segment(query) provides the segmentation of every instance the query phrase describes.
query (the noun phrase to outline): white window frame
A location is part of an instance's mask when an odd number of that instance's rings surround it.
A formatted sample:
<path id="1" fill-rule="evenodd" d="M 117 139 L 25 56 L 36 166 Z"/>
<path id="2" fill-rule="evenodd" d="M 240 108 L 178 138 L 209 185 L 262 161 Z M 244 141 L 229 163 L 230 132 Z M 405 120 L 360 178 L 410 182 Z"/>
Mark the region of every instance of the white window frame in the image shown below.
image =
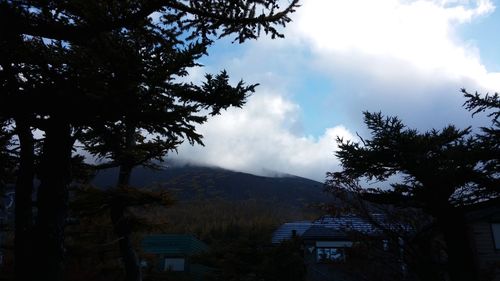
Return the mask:
<path id="1" fill-rule="evenodd" d="M 318 247 L 320 248 L 316 248 L 316 262 L 320 263 L 329 262 L 344 262 L 346 258 L 345 249 L 344 247 Z M 334 253 L 332 252 L 335 252 L 335 254 L 339 254 L 341 256 L 338 258 L 334 258 L 330 255 Z M 320 257 L 322 251 L 323 252 L 325 256 L 324 258 Z"/>

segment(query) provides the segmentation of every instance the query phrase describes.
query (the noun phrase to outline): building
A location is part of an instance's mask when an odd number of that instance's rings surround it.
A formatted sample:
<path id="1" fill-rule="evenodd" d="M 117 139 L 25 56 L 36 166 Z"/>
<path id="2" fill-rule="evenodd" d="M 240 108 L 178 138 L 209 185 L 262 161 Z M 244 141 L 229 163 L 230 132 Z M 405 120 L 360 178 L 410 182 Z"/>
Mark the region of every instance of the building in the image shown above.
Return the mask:
<path id="1" fill-rule="evenodd" d="M 290 240 L 292 237 L 297 236 L 302 236 L 304 232 L 310 228 L 313 224 L 311 221 L 298 221 L 300 222 L 295 222 L 285 223 L 278 228 L 273 234 L 272 239 L 272 244 L 278 244 L 286 240 Z"/>
<path id="2" fill-rule="evenodd" d="M 192 262 L 192 257 L 208 250 L 208 246 L 204 243 L 192 235 L 182 234 L 161 234 L 157 235 L 149 235 L 143 238 L 141 245 L 143 253 L 143 264 L 145 275 L 153 275 L 161 278 L 162 275 L 168 275 L 173 276 L 181 280 L 202 280 L 204 274 L 208 272 L 209 268 Z"/>
<path id="3" fill-rule="evenodd" d="M 491 280 L 500 281 L 500 198 L 495 199 L 465 207 L 465 216 L 469 232 L 470 244 L 474 257 L 475 264 L 480 280 Z"/>
<path id="4" fill-rule="evenodd" d="M 399 258 L 400 248 L 398 244 L 390 243 L 379 229 L 365 220 L 355 215 L 346 215 L 342 216 L 324 216 L 317 220 L 311 222 L 305 221 L 286 223 L 279 227 L 274 233 L 272 239 L 273 245 L 297 237 L 302 240 L 304 262 L 307 269 L 306 280 L 311 281 L 344 281 L 359 280 L 360 275 L 370 271 L 365 267 L 366 271 L 358 270 L 354 273 L 353 267 L 363 266 L 363 260 L 359 258 L 359 249 L 364 254 L 376 255 L 378 261 L 382 262 L 386 265 L 392 263 L 392 272 L 384 272 L 374 267 L 372 271 L 380 275 L 369 280 L 387 280 L 389 274 L 400 276 L 405 271 Z M 390 224 L 384 223 L 384 216 L 376 214 L 372 217 L 389 228 Z M 364 252 L 365 248 L 359 247 L 361 241 L 369 243 L 370 249 Z M 368 262 L 371 267 L 374 263 Z M 400 280 L 399 276 L 393 279 Z"/>

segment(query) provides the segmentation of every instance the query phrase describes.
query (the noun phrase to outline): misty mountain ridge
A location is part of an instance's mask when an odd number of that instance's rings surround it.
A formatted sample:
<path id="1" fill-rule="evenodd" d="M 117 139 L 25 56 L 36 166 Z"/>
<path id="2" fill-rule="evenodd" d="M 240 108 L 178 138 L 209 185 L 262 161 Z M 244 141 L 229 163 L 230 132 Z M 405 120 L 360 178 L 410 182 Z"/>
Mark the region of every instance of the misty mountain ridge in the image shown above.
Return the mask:
<path id="1" fill-rule="evenodd" d="M 297 176 L 269 171 L 265 172 L 274 173 L 275 177 L 261 176 L 219 168 L 175 162 L 169 162 L 160 170 L 155 170 L 139 167 L 133 170 L 130 185 L 136 187 L 170 191 L 178 201 L 209 200 L 226 200 L 234 202 L 252 200 L 297 208 L 305 207 L 309 205 L 331 201 L 331 196 L 323 192 L 323 183 Z M 111 187 L 116 184 L 118 169 L 99 171 L 92 183 L 98 187 L 103 188 Z"/>

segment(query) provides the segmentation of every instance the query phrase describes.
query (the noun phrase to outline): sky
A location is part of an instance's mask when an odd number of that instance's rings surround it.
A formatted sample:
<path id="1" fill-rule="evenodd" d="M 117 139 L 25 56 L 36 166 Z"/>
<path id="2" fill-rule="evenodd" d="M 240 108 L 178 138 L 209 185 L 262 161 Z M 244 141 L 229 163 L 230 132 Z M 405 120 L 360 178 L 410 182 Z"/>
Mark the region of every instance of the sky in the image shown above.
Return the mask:
<path id="1" fill-rule="evenodd" d="M 500 38 L 496 31 L 500 26 L 499 0 L 302 0 L 301 5 L 291 17 L 293 21 L 284 29 L 285 38 L 273 40 L 265 36 L 243 44 L 231 43 L 231 38 L 219 40 L 209 50 L 209 55 L 201 60 L 203 67 L 191 68 L 188 79 L 198 83 L 206 73 L 215 73 L 225 68 L 235 84 L 242 78 L 248 84 L 260 83 L 256 91 L 242 108 L 231 108 L 196 128 L 204 137 L 205 146 L 182 144 L 171 157 L 189 162 L 263 175 L 291 174 L 324 182 L 326 171 L 340 171 L 339 161 L 335 158 L 336 138 L 359 140 L 357 136 L 369 137 L 369 133 L 363 125 L 362 111 L 380 111 L 385 115 L 400 117 L 408 127 L 424 131 L 434 128 L 439 129 L 451 123 L 461 127 L 485 125 L 486 119 L 471 116 L 462 106 L 464 99 L 459 89 L 464 88 L 472 92 L 492 93 L 500 89 Z"/>

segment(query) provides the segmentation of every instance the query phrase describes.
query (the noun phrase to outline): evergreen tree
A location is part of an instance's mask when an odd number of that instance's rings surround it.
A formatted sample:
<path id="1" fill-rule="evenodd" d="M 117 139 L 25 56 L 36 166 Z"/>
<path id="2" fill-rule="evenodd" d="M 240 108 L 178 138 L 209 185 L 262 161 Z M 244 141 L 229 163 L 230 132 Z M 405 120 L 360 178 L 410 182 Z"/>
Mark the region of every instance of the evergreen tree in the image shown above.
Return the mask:
<path id="1" fill-rule="evenodd" d="M 477 147 L 480 155 L 481 165 L 478 167 L 489 179 L 480 183 L 488 189 L 500 192 L 500 187 L 494 179 L 497 178 L 500 173 L 500 97 L 498 93 L 491 95 L 487 94 L 483 96 L 479 95 L 477 92 L 473 94 L 469 93 L 463 88 L 462 91 L 467 100 L 464 104 L 465 108 L 472 112 L 473 115 L 483 112 L 488 112 L 487 116 L 491 119 L 491 125 L 488 127 L 481 127 L 480 132 L 475 135 L 477 142 L 476 148 Z"/>
<path id="2" fill-rule="evenodd" d="M 116 85 L 109 89 L 125 97 L 121 100 L 126 108 L 117 112 L 113 118 L 97 116 L 93 124 L 81 130 L 78 137 L 90 153 L 105 161 L 98 167 L 120 167 L 116 188 L 121 189 L 128 188 L 132 171 L 136 165 L 153 166 L 152 160 L 161 161 L 167 152 L 174 149 L 186 138 L 191 142 L 201 143 L 201 136 L 195 133 L 193 124 L 206 122 L 208 114 L 215 114 L 229 106 L 241 106 L 248 92 L 253 91 L 254 86 L 244 86 L 242 81 L 235 87 L 229 86 L 227 73 L 223 72 L 215 77 L 208 75 L 207 80 L 201 87 L 188 83 L 179 83 L 174 81 L 174 75 L 181 76 L 186 74 L 186 68 L 196 65 L 193 58 L 201 56 L 206 50 L 207 43 L 195 43 L 184 46 L 170 38 L 165 30 L 148 26 L 140 30 L 133 30 L 110 36 L 106 44 L 116 48 L 110 49 L 101 46 L 101 42 L 91 47 L 97 50 L 93 56 L 101 56 L 99 67 L 110 67 L 105 70 L 115 74 L 108 83 Z M 127 203 L 121 200 L 114 200 L 110 210 L 110 215 L 117 235 L 121 238 L 120 245 L 128 280 L 141 280 L 139 263 L 130 241 L 130 231 L 125 215 Z M 202 110 L 212 110 L 204 115 L 198 112 Z M 113 67 L 125 63 L 125 67 Z M 168 30 L 168 32 L 181 32 L 178 30 Z"/>
<path id="3" fill-rule="evenodd" d="M 0 163 L 2 163 L 2 166 L 0 170 L 0 192 L 4 191 L 7 184 L 13 182 L 15 175 L 16 162 L 17 158 L 17 154 L 14 148 L 14 141 L 13 139 L 14 133 L 11 125 L 12 121 L 8 120 L 0 120 Z"/>
<path id="4" fill-rule="evenodd" d="M 226 76 L 208 76 L 205 86 L 175 83 L 174 77 L 186 75 L 186 67 L 196 65 L 196 60 L 206 53 L 206 47 L 222 36 L 235 35 L 238 42 L 257 38 L 262 30 L 273 37 L 282 37 L 277 26 L 283 26 L 290 21 L 289 15 L 298 4 L 295 0 L 281 11 L 276 0 L 256 1 L 173 1 L 167 0 L 149 1 L 1 1 L 0 6 L 0 75 L 1 79 L 0 117 L 8 119 L 20 116 L 28 128 L 40 129 L 44 134 L 40 163 L 37 176 L 41 180 L 37 195 L 36 242 L 36 278 L 44 280 L 61 280 L 64 258 L 64 227 L 66 219 L 68 198 L 67 187 L 71 180 L 71 156 L 75 141 L 95 128 L 126 122 L 128 127 L 140 132 L 155 131 L 158 136 L 167 136 L 167 145 L 179 135 L 195 141 L 200 137 L 194 130 L 193 124 L 204 122 L 206 117 L 195 115 L 206 104 L 213 108 L 214 112 L 232 105 L 241 105 L 245 94 L 252 89 L 241 85 L 231 87 Z M 180 66 L 176 66 L 177 59 L 181 60 Z"/>
<path id="5" fill-rule="evenodd" d="M 474 134 L 470 128 L 460 129 L 450 125 L 440 130 L 433 130 L 423 133 L 407 128 L 397 117 L 385 117 L 380 113 L 364 112 L 364 120 L 371 133 L 371 139 L 361 139 L 360 143 L 338 139 L 339 150 L 336 154 L 341 162 L 343 171 L 328 173 L 327 184 L 332 191 L 345 190 L 356 191 L 363 199 L 374 202 L 390 204 L 396 206 L 420 208 L 435 218 L 438 227 L 443 233 L 448 255 L 448 273 L 452 280 L 475 280 L 474 265 L 466 231 L 464 216 L 460 207 L 464 205 L 498 196 L 498 170 L 499 148 L 495 128 L 483 128 L 482 133 Z M 478 95 L 472 96 L 468 95 L 467 107 L 478 112 L 486 108 L 494 109 L 492 114 L 494 126 L 498 129 L 498 107 L 490 106 L 491 97 L 482 98 Z M 385 188 L 360 188 L 365 181 L 385 182 L 394 177 L 401 180 Z"/>

